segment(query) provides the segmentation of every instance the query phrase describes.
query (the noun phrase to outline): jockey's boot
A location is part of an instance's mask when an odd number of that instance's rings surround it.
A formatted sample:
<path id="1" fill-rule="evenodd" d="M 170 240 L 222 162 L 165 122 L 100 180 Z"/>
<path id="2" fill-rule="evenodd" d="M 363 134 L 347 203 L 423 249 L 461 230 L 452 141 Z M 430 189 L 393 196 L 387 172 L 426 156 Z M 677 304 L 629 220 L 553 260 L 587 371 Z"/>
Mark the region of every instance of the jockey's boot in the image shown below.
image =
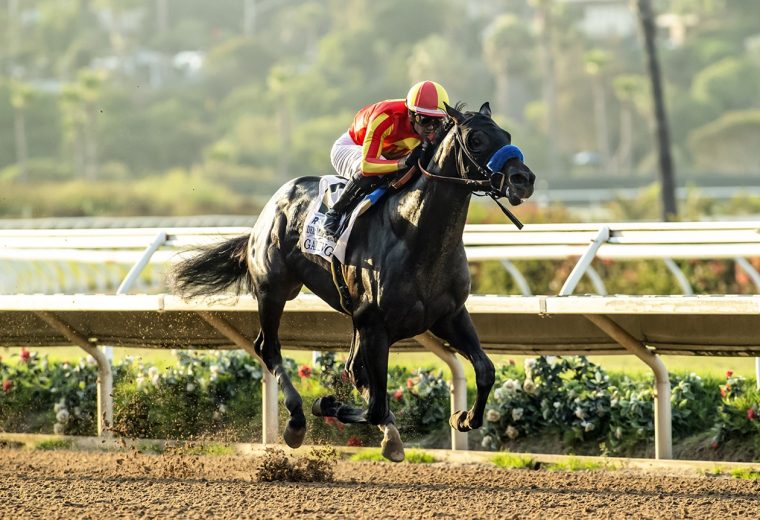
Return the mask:
<path id="1" fill-rule="evenodd" d="M 324 227 L 325 234 L 335 241 L 339 238 L 339 234 L 341 219 L 343 215 L 357 200 L 368 192 L 368 182 L 361 182 L 365 179 L 360 179 L 350 178 L 338 200 L 333 205 L 325 214 Z"/>

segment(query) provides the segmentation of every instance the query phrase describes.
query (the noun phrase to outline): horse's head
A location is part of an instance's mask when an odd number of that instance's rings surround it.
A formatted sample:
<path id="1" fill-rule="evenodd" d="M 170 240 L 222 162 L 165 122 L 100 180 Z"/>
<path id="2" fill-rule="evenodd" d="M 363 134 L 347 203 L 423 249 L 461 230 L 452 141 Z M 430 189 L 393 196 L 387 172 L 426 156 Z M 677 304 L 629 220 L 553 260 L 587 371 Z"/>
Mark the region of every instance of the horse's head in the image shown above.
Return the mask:
<path id="1" fill-rule="evenodd" d="M 506 196 L 512 205 L 518 205 L 532 195 L 535 178 L 534 174 L 524 162 L 523 154 L 517 147 L 511 144 L 511 135 L 496 124 L 492 118 L 489 103 L 485 102 L 477 112 L 462 112 L 446 104 L 447 111 L 454 125 L 449 131 L 447 136 L 451 139 L 448 144 L 458 156 L 457 167 L 459 176 L 489 186 L 491 192 L 498 196 Z"/>

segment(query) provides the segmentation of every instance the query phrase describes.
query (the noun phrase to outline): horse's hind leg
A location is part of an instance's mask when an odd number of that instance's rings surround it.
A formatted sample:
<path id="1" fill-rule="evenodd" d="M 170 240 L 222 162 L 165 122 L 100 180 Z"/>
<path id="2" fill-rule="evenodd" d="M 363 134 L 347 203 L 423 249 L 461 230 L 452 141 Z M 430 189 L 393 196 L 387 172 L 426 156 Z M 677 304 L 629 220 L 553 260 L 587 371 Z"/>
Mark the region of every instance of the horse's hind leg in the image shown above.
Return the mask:
<path id="1" fill-rule="evenodd" d="M 469 411 L 456 411 L 450 418 L 451 427 L 463 432 L 479 428 L 482 424 L 487 399 L 495 380 L 495 373 L 494 366 L 481 347 L 478 337 L 468 312 L 463 308 L 458 314 L 451 318 L 439 321 L 431 330 L 436 336 L 449 342 L 452 348 L 469 360 L 472 364 L 476 375 L 476 386 L 477 390 L 475 402 Z"/>
<path id="2" fill-rule="evenodd" d="M 261 329 L 254 343 L 254 348 L 261 356 L 267 368 L 276 378 L 284 396 L 284 403 L 290 415 L 283 433 L 283 437 L 287 445 L 292 448 L 298 448 L 303 442 L 306 431 L 306 421 L 302 406 L 302 399 L 290 380 L 283 365 L 278 331 L 287 295 L 275 295 L 276 291 L 264 291 L 257 287 L 256 294 L 258 305 Z"/>
<path id="3" fill-rule="evenodd" d="M 381 447 L 381 453 L 385 458 L 394 462 L 400 462 L 404 460 L 405 454 L 402 441 L 395 423 L 395 418 L 389 407 L 387 390 L 388 359 L 390 346 L 384 327 L 367 327 L 358 329 L 358 350 L 354 356 L 353 370 L 357 388 L 368 402 L 368 410 L 367 415 L 369 423 L 377 425 L 384 435 Z M 366 381 L 367 387 L 359 386 Z"/>
<path id="4" fill-rule="evenodd" d="M 373 393 L 369 374 L 365 362 L 367 357 L 366 350 L 368 340 L 363 340 L 364 333 L 355 330 L 351 351 L 346 365 L 352 382 L 364 399 L 369 403 L 385 403 L 385 412 L 380 411 L 377 416 L 384 416 L 380 423 L 375 423 L 384 435 L 381 447 L 381 453 L 385 458 L 394 462 L 402 462 L 405 457 L 404 449 L 400 434 L 395 424 L 395 417 L 387 405 L 387 362 L 388 350 L 387 341 L 384 349 L 385 353 L 385 368 L 381 379 L 386 382 L 382 390 L 376 389 Z M 373 422 L 368 420 L 368 410 L 338 402 L 332 395 L 315 400 L 312 410 L 315 415 L 335 417 L 342 422 L 347 424 Z M 376 334 L 372 339 L 381 343 L 385 336 L 384 331 L 379 338 Z M 382 396 L 383 400 L 379 401 L 372 401 L 373 396 L 377 397 Z M 382 364 L 377 371 L 382 370 Z"/>

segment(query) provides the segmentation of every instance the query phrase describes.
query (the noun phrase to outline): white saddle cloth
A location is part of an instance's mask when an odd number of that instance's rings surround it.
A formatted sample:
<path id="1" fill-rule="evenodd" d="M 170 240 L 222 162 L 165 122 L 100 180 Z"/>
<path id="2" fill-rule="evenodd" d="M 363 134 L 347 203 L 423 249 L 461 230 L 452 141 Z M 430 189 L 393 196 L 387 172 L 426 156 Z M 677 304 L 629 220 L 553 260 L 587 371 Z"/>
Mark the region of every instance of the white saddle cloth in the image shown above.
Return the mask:
<path id="1" fill-rule="evenodd" d="M 324 230 L 325 213 L 339 198 L 347 182 L 345 178 L 333 175 L 320 177 L 318 197 L 310 204 L 301 234 L 300 245 L 301 249 L 304 253 L 317 255 L 329 261 L 334 254 L 343 264 L 345 257 L 347 243 L 356 218 L 372 206 L 373 201 L 369 196 L 364 198 L 353 210 L 349 218 L 348 224 L 336 243 L 325 235 Z"/>

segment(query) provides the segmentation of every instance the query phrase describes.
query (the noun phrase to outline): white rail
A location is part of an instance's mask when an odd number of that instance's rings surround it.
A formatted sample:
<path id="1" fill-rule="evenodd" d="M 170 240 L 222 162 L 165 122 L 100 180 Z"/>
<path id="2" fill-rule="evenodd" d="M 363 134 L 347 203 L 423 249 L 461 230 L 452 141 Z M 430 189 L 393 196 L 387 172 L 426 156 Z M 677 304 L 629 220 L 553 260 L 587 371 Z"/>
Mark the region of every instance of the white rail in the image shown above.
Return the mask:
<path id="1" fill-rule="evenodd" d="M 525 297 L 517 300 L 499 299 L 492 304 L 478 299 L 478 313 L 491 314 L 549 315 L 563 312 L 562 307 L 543 297 L 529 297 L 530 286 L 510 260 L 580 257 L 559 295 L 570 296 L 583 275 L 590 276 L 598 293 L 606 293 L 602 280 L 591 266 L 593 259 L 661 259 L 667 263 L 685 294 L 691 293 L 691 287 L 673 259 L 734 259 L 760 291 L 760 275 L 748 259 L 760 257 L 760 222 L 719 222 L 715 223 L 666 223 L 583 225 L 528 225 L 521 231 L 501 225 L 467 226 L 463 237 L 470 262 L 498 260 L 514 275 Z M 128 294 L 147 266 L 160 266 L 173 261 L 180 250 L 249 232 L 244 226 L 223 228 L 48 229 L 0 230 L 0 260 L 9 266 L 1 280 L 5 292 L 26 275 L 22 266 L 29 262 L 43 279 L 46 272 L 54 278 L 59 268 L 67 278 L 74 273 L 70 263 L 78 264 L 80 272 L 88 266 L 132 266 L 119 285 L 117 294 Z M 618 297 L 605 301 L 604 311 L 593 305 L 575 303 L 571 313 L 583 316 L 622 348 L 643 360 L 654 371 L 656 384 L 657 457 L 671 457 L 670 418 L 670 391 L 666 368 L 643 338 L 637 338 L 610 317 L 624 308 L 635 316 L 647 315 L 656 300 L 628 300 Z M 73 343 L 95 356 L 99 365 L 99 415 L 111 409 L 110 351 L 103 356 L 88 343 L 86 337 L 67 327 L 50 309 L 56 298 L 40 296 L 25 310 L 33 312 Z M 461 409 L 466 402 L 462 366 L 437 339 L 428 334 L 417 337 L 418 342 L 444 359 L 452 370 L 452 409 Z M 264 379 L 265 442 L 272 442 L 276 431 L 277 393 L 271 379 Z M 250 351 L 250 341 L 230 324 L 200 309 L 197 313 L 231 343 Z M 696 308 L 691 300 L 667 301 L 666 306 L 672 306 L 672 312 L 698 314 L 705 310 L 703 299 Z M 719 344 L 706 347 L 694 343 L 689 353 L 738 352 Z M 585 351 L 591 354 L 599 349 L 574 345 L 552 349 L 553 353 Z M 300 298 L 287 306 L 291 312 L 312 306 L 314 302 Z M 466 437 L 454 431 L 451 446 L 461 449 L 466 445 Z M 161 296 L 159 312 L 166 312 L 164 303 L 178 304 Z M 13 304 L 17 310 L 24 299 L 15 295 Z M 93 312 L 108 312 L 101 301 Z M 749 305 L 759 315 L 760 306 L 755 302 Z M 100 272 L 97 285 L 104 286 L 104 275 Z M 758 357 L 757 365 L 758 383 L 760 387 L 760 361 Z M 76 309 L 85 310 L 80 296 Z M 134 308 L 135 300 L 130 296 L 129 310 Z M 59 305 L 54 311 L 65 312 Z M 518 351 L 517 345 L 506 350 Z"/>

